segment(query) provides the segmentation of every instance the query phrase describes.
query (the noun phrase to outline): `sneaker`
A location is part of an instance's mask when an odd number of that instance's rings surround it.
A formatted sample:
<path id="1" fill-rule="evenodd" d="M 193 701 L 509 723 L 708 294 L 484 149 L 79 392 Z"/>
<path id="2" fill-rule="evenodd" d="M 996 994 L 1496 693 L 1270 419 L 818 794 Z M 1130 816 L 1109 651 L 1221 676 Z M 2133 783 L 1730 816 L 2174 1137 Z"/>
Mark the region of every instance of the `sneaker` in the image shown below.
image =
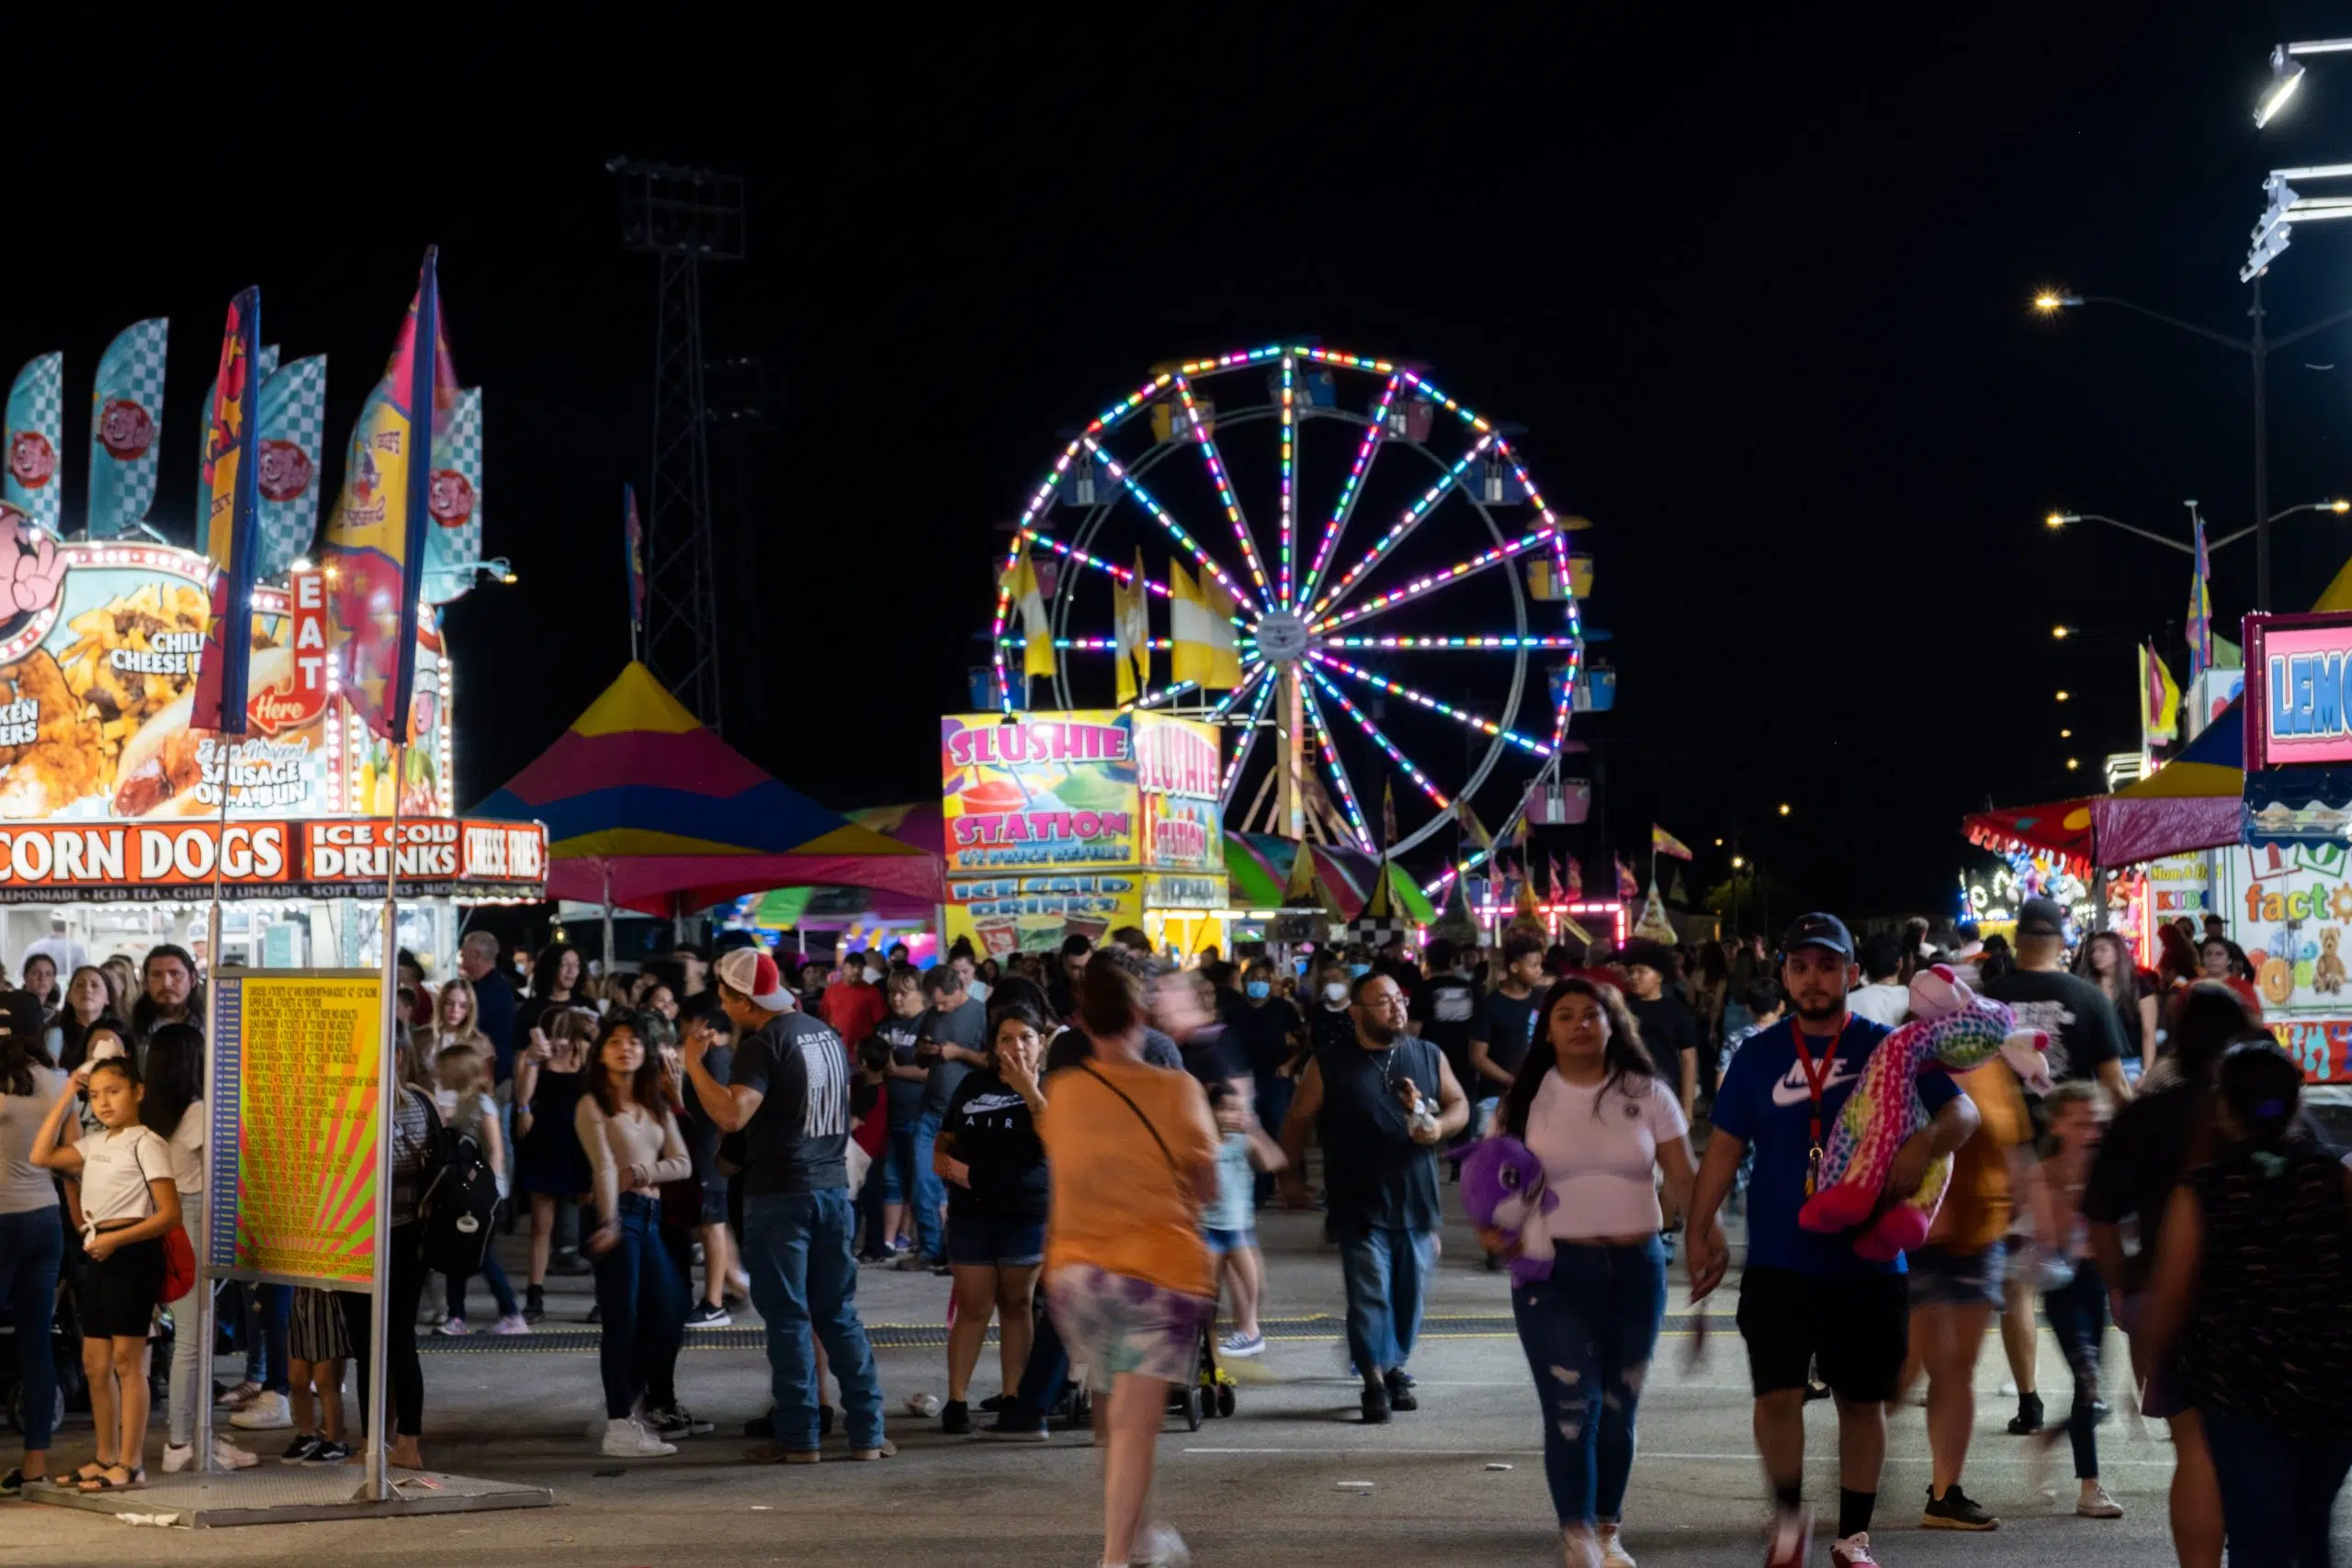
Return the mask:
<path id="1" fill-rule="evenodd" d="M 544 1288 L 539 1285 L 526 1286 L 526 1295 L 522 1315 L 526 1324 L 536 1324 L 543 1320 L 545 1314 Z"/>
<path id="2" fill-rule="evenodd" d="M 1801 1509 L 1792 1512 L 1776 1511 L 1765 1568 L 1804 1568 L 1808 1562 L 1813 1532 L 1813 1518 L 1810 1511 Z"/>
<path id="3" fill-rule="evenodd" d="M 166 1473 L 177 1473 L 191 1467 L 195 1461 L 195 1450 L 192 1442 L 187 1444 L 166 1443 L 162 1459 L 162 1469 Z"/>
<path id="4" fill-rule="evenodd" d="M 232 1410 L 240 1409 L 265 1392 L 259 1382 L 246 1382 L 218 1394 L 216 1403 Z"/>
<path id="5" fill-rule="evenodd" d="M 2018 1413 L 2007 1424 L 2007 1429 L 2011 1435 L 2025 1436 L 2040 1431 L 2044 1427 L 2044 1410 L 2042 1402 L 2038 1393 L 2018 1394 Z"/>
<path id="6" fill-rule="evenodd" d="M 2093 1482 L 2078 1497 L 2075 1512 L 2080 1517 L 2090 1518 L 2120 1518 L 2122 1515 L 2122 1509 L 2098 1483 Z"/>
<path id="7" fill-rule="evenodd" d="M 1418 1400 L 1413 1393 L 1414 1380 L 1400 1368 L 1387 1372 L 1383 1379 L 1391 1410 L 1408 1413 L 1418 1410 Z"/>
<path id="8" fill-rule="evenodd" d="M 1996 1529 L 2000 1521 L 1965 1495 L 1961 1485 L 1955 1483 L 1939 1498 L 1930 1488 L 1928 1501 L 1920 1517 L 1920 1528 L 1980 1531 Z"/>
<path id="9" fill-rule="evenodd" d="M 1364 1388 L 1361 1397 L 1363 1421 L 1366 1424 L 1383 1424 L 1389 1421 L 1392 1408 L 1389 1392 L 1385 1385 Z"/>
<path id="10" fill-rule="evenodd" d="M 1635 1559 L 1623 1547 L 1620 1533 L 1620 1527 L 1615 1524 L 1600 1524 L 1597 1531 L 1600 1568 L 1636 1568 Z"/>
<path id="11" fill-rule="evenodd" d="M 435 1326 L 435 1331 L 437 1335 L 455 1337 L 465 1337 L 470 1332 L 463 1316 L 449 1316 Z"/>
<path id="12" fill-rule="evenodd" d="M 1189 1568 L 1192 1559 L 1189 1550 L 1180 1535 L 1170 1527 L 1161 1524 L 1147 1524 L 1137 1531 L 1131 1548 L 1129 1562 L 1132 1568 Z"/>
<path id="13" fill-rule="evenodd" d="M 225 1471 L 243 1470 L 257 1467 L 261 1461 L 260 1456 L 240 1447 L 225 1438 L 216 1436 L 214 1439 L 214 1463 L 216 1468 Z"/>
<path id="14" fill-rule="evenodd" d="M 941 1433 L 947 1435 L 968 1435 L 974 1430 L 967 1401 L 948 1400 L 943 1407 L 939 1417 Z"/>
<path id="15" fill-rule="evenodd" d="M 684 1325 L 688 1329 L 726 1327 L 731 1325 L 731 1315 L 723 1306 L 704 1303 L 696 1304 L 687 1314 Z"/>
<path id="16" fill-rule="evenodd" d="M 300 1434 L 280 1455 L 278 1462 L 289 1465 L 302 1463 L 309 1460 L 322 1444 L 324 1439 L 317 1434 Z"/>
<path id="17" fill-rule="evenodd" d="M 248 1430 L 289 1429 L 293 1424 L 287 1396 L 280 1393 L 266 1392 L 230 1416 L 231 1424 L 237 1428 Z"/>
<path id="18" fill-rule="evenodd" d="M 1007 1411 L 999 1414 L 995 1420 L 978 1429 L 976 1436 L 989 1440 L 1040 1442 L 1049 1441 L 1050 1435 L 1046 1422 L 1042 1416 L 1034 1416 L 1018 1411 Z"/>
<path id="19" fill-rule="evenodd" d="M 697 1416 L 680 1404 L 668 1406 L 649 1408 L 643 1415 L 643 1424 L 664 1440 L 715 1432 L 715 1423 Z"/>
<path id="20" fill-rule="evenodd" d="M 1562 1568 L 1600 1568 L 1602 1561 L 1596 1533 L 1591 1527 L 1577 1525 L 1562 1528 Z"/>
<path id="21" fill-rule="evenodd" d="M 634 1420 L 625 1417 L 607 1421 L 599 1450 L 606 1457 L 636 1458 L 640 1457 L 659 1457 L 676 1453 L 675 1446 L 656 1437 Z"/>
<path id="22" fill-rule="evenodd" d="M 1245 1336 L 1237 1330 L 1219 1342 L 1218 1350 L 1220 1355 L 1238 1358 L 1250 1358 L 1261 1355 L 1267 1347 L 1263 1334 Z"/>
<path id="23" fill-rule="evenodd" d="M 354 1450 L 345 1443 L 334 1440 L 322 1440 L 303 1463 L 322 1466 L 343 1465 L 351 1461 Z"/>
<path id="24" fill-rule="evenodd" d="M 1868 1533 L 1864 1531 L 1838 1540 L 1833 1545 L 1831 1561 L 1834 1568 L 1880 1568 L 1871 1553 Z"/>
<path id="25" fill-rule="evenodd" d="M 501 1315 L 488 1332 L 494 1336 L 514 1336 L 526 1335 L 531 1332 L 530 1324 L 521 1312 Z"/>

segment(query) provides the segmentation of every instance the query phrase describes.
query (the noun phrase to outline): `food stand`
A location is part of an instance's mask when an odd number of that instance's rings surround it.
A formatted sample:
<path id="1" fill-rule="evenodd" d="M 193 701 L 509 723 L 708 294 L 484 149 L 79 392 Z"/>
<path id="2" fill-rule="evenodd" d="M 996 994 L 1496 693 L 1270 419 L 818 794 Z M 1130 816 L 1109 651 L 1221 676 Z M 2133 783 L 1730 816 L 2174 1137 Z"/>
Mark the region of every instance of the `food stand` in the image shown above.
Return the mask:
<path id="1" fill-rule="evenodd" d="M 1053 952 L 1071 933 L 1100 942 L 1123 925 L 1140 928 L 1158 952 L 1188 958 L 1212 944 L 1229 952 L 1218 732 L 1213 725 L 1146 711 L 1098 711 L 955 715 L 942 719 L 943 814 L 947 894 L 943 925 L 948 943 L 966 937 L 983 956 Z"/>

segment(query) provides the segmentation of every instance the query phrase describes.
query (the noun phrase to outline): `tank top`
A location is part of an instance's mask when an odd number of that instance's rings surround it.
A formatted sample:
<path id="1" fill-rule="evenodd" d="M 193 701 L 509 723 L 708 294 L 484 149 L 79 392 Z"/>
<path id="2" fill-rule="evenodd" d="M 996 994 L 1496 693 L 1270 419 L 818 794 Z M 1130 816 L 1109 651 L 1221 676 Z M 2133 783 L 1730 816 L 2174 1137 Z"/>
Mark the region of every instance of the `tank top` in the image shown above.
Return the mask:
<path id="1" fill-rule="evenodd" d="M 1401 1035 L 1387 1048 L 1368 1051 L 1356 1042 L 1326 1046 L 1316 1054 L 1323 1090 L 1317 1128 L 1323 1153 L 1329 1229 L 1334 1236 L 1373 1228 L 1430 1233 L 1441 1224 L 1435 1146 L 1413 1143 L 1397 1089 L 1408 1077 L 1432 1104 L 1436 1103 L 1442 1062 L 1436 1047 L 1416 1036 Z"/>
<path id="2" fill-rule="evenodd" d="M 2352 1319 L 2343 1305 L 2352 1295 L 2352 1203 L 2347 1203 L 2344 1167 L 2333 1155 L 2300 1139 L 2271 1152 L 2236 1147 L 2188 1178 L 2199 1204 L 2204 1231 L 2198 1300 L 2183 1339 L 2185 1381 L 2195 1400 L 2276 1423 L 2295 1436 L 2352 1435 Z"/>

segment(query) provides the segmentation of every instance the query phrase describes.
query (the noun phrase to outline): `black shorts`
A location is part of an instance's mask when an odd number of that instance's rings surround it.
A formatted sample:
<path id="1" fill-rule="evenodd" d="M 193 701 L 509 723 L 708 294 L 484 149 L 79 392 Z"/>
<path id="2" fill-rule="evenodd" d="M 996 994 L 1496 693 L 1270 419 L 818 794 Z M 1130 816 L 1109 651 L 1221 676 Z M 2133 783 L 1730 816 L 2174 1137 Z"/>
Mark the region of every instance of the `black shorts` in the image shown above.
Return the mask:
<path id="1" fill-rule="evenodd" d="M 122 1246 L 103 1260 L 90 1260 L 75 1284 L 74 1305 L 84 1337 L 147 1337 L 164 1281 L 165 1259 L 161 1237 Z"/>
<path id="2" fill-rule="evenodd" d="M 1894 1393 L 1908 1345 L 1908 1281 L 1905 1276 L 1868 1273 L 1816 1278 L 1781 1269 L 1749 1268 L 1742 1280 L 1736 1319 L 1747 1350 L 1755 1395 L 1804 1387 L 1816 1364 L 1822 1380 L 1842 1399 L 1854 1403 L 1884 1401 Z"/>

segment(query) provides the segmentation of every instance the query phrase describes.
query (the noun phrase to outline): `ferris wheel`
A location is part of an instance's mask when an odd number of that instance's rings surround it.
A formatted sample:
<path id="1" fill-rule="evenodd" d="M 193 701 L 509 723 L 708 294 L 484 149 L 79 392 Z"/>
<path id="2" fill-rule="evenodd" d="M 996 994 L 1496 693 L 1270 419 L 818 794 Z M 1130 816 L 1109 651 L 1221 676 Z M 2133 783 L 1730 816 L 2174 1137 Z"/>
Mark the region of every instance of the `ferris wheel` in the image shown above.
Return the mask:
<path id="1" fill-rule="evenodd" d="M 1441 390 L 1422 367 L 1322 347 L 1274 344 L 1166 366 L 1075 432 L 1027 502 L 1001 570 L 991 637 L 997 685 L 1010 712 L 1042 607 L 1057 657 L 1032 695 L 1038 706 L 1114 706 L 1182 712 L 1226 725 L 1226 825 L 1400 854 L 1457 828 L 1464 801 L 1485 821 L 1506 823 L 1562 752 L 1583 646 L 1575 587 L 1588 563 L 1569 538 L 1585 522 L 1555 514 L 1528 472 L 1510 432 Z M 1228 686 L 1167 678 L 1182 610 L 1204 597 L 1233 648 Z M 1120 608 L 1139 604 L 1149 617 L 1146 680 L 1124 704 L 1114 697 L 1114 663 L 1142 637 L 1144 618 L 1119 623 Z"/>

